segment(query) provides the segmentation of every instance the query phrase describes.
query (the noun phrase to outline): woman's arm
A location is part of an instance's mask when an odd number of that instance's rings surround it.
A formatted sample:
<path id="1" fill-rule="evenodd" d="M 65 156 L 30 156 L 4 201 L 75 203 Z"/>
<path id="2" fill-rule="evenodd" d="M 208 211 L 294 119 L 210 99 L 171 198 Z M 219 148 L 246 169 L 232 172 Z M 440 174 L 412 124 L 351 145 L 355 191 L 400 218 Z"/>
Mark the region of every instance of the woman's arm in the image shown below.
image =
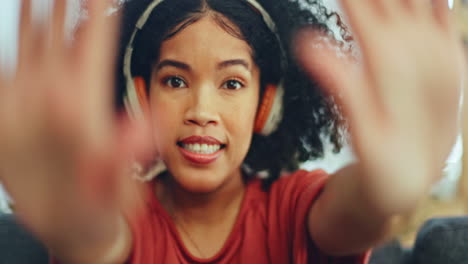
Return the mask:
<path id="1" fill-rule="evenodd" d="M 311 236 L 318 247 L 323 251 L 331 255 L 342 256 L 352 255 L 361 253 L 369 249 L 388 237 L 397 218 L 394 214 L 382 211 L 367 197 L 362 187 L 359 167 L 356 165 L 351 165 L 342 169 L 332 176 L 320 196 L 311 209 L 308 216 L 308 229 Z M 399 190 L 393 190 L 396 194 Z"/>

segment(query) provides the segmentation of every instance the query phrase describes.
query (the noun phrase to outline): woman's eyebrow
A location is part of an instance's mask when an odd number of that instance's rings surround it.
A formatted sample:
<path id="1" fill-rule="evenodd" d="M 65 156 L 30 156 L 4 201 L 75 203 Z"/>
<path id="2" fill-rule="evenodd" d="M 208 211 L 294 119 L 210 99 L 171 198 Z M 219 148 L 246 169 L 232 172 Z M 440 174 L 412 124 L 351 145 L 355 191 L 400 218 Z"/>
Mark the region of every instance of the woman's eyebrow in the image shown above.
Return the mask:
<path id="1" fill-rule="evenodd" d="M 249 63 L 246 60 L 242 59 L 234 59 L 232 60 L 227 60 L 222 62 L 218 64 L 217 69 L 220 70 L 228 67 L 233 66 L 239 65 L 245 67 L 249 72 L 251 68 Z"/>
<path id="2" fill-rule="evenodd" d="M 171 66 L 172 67 L 179 68 L 186 71 L 191 71 L 191 67 L 187 64 L 179 61 L 173 60 L 163 60 L 156 65 L 155 69 L 158 71 L 165 67 Z"/>
<path id="3" fill-rule="evenodd" d="M 155 70 L 158 71 L 165 67 L 173 67 L 181 69 L 187 71 L 191 71 L 191 67 L 187 64 L 179 61 L 166 59 L 161 61 L 156 65 Z M 220 70 L 224 69 L 228 67 L 235 66 L 239 65 L 245 67 L 249 72 L 251 68 L 249 62 L 243 59 L 231 59 L 233 60 L 228 60 L 220 62 L 217 66 L 217 69 Z"/>

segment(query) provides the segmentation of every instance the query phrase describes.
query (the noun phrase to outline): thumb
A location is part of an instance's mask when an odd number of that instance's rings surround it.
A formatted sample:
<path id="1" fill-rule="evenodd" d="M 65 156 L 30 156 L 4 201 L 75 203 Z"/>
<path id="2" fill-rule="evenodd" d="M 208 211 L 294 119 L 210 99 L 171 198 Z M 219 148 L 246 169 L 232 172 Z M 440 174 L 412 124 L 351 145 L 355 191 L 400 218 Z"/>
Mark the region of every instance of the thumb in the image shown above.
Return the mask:
<path id="1" fill-rule="evenodd" d="M 131 158 L 139 160 L 142 159 L 154 158 L 155 153 L 154 148 L 151 131 L 151 127 L 148 121 L 144 120 L 132 120 L 126 115 L 119 118 L 118 122 L 117 143 L 119 146 L 119 151 L 124 155 L 130 155 L 125 158 Z"/>
<path id="2" fill-rule="evenodd" d="M 333 96 L 336 101 L 342 106 L 346 117 L 352 130 L 357 133 L 363 133 L 363 131 L 355 131 L 367 127 L 366 122 L 378 120 L 376 101 L 363 73 L 362 67 L 350 52 L 342 48 L 335 39 L 316 30 L 306 29 L 298 33 L 295 40 L 295 55 L 307 74 L 317 80 L 324 92 Z"/>
<path id="3" fill-rule="evenodd" d="M 337 41 L 319 31 L 312 29 L 304 29 L 297 34 L 294 45 L 296 58 L 303 67 L 306 73 L 312 78 L 318 81 L 324 92 L 335 96 L 340 96 L 349 91 L 349 87 L 354 83 L 356 78 L 352 73 L 357 71 L 353 67 L 353 61 L 350 53 L 341 48 Z"/>
<path id="4" fill-rule="evenodd" d="M 96 152 L 88 152 L 78 158 L 78 184 L 81 192 L 86 200 L 102 207 L 126 209 L 124 210 L 131 211 L 135 209 L 142 198 L 141 184 L 132 178 L 130 170 L 132 161 L 136 159 L 148 159 L 151 155 L 151 148 L 149 126 L 143 123 L 138 123 L 125 117 L 120 117 L 117 121 L 114 142 L 104 153 Z"/>
<path id="5" fill-rule="evenodd" d="M 116 153 L 116 159 L 120 165 L 118 180 L 118 186 L 117 191 L 119 195 L 119 203 L 122 209 L 129 215 L 134 215 L 143 209 L 143 205 L 150 191 L 145 184 L 138 181 L 133 177 L 132 166 L 135 161 L 141 161 L 154 160 L 156 154 L 154 150 L 154 146 L 149 122 L 145 121 L 137 121 L 129 119 L 127 115 L 120 117 L 118 124 L 118 130 L 116 142 L 118 146 Z"/>

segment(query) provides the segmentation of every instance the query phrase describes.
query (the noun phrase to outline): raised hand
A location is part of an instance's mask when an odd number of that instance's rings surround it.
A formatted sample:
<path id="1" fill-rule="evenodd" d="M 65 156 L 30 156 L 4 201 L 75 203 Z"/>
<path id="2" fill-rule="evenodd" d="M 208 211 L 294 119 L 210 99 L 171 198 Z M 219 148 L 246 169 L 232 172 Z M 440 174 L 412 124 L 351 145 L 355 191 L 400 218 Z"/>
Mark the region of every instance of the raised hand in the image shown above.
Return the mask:
<path id="1" fill-rule="evenodd" d="M 89 1 L 89 19 L 83 26 L 76 40 L 72 44 L 65 40 L 64 23 L 66 0 L 56 0 L 50 25 L 40 25 L 31 22 L 31 0 L 23 0 L 21 13 L 18 67 L 13 78 L 0 69 L 0 179 L 14 200 L 16 213 L 22 222 L 45 243 L 52 247 L 69 246 L 78 240 L 92 243 L 91 239 L 106 235 L 103 227 L 110 226 L 121 212 L 135 206 L 137 186 L 125 172 L 133 155 L 141 156 L 148 152 L 149 133 L 144 124 L 137 124 L 116 116 L 113 109 L 113 70 L 116 42 L 116 19 L 105 16 L 106 1 Z"/>
<path id="2" fill-rule="evenodd" d="M 386 213 L 402 212 L 413 208 L 417 202 L 427 191 L 432 183 L 441 173 L 442 168 L 456 137 L 459 127 L 459 104 L 465 65 L 460 39 L 448 9 L 446 0 L 400 0 L 396 1 L 380 0 L 343 0 L 341 2 L 361 50 L 362 63 L 355 63 L 340 59 L 333 50 L 316 44 L 322 36 L 316 32 L 303 32 L 298 41 L 298 55 L 305 67 L 313 77 L 319 79 L 328 92 L 336 95 L 343 107 L 350 126 L 352 141 L 363 172 L 361 176 L 367 196 Z"/>

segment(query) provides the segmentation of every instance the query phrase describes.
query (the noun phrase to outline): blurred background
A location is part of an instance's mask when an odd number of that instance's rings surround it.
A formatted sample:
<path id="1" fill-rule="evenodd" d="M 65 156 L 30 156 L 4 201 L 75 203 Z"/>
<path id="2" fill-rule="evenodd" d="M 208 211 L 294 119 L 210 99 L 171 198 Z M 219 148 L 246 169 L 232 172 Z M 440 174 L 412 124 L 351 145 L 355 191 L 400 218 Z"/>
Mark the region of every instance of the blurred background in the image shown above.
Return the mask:
<path id="1" fill-rule="evenodd" d="M 464 145 L 462 138 L 468 139 L 468 122 L 464 122 L 464 126 L 450 156 L 447 161 L 446 166 L 443 172 L 444 176 L 441 181 L 434 186 L 431 196 L 426 199 L 415 213 L 404 218 L 398 232 L 398 237 L 404 244 L 409 245 L 413 242 L 416 231 L 425 220 L 432 217 L 441 216 L 463 215 L 468 212 L 468 170 L 462 170 L 468 167 L 468 158 L 463 158 L 463 149 L 468 149 L 466 140 Z M 0 66 L 13 72 L 15 67 L 15 60 L 17 52 L 17 29 L 20 0 L 1 0 L 0 5 Z M 340 153 L 333 153 L 331 145 L 327 144 L 325 157 L 320 160 L 306 162 L 302 167 L 309 170 L 321 168 L 331 173 L 354 160 L 352 149 L 346 145 Z M 448 4 L 454 12 L 462 35 L 461 39 L 465 44 L 465 48 L 468 53 L 468 0 L 448 0 Z M 68 0 L 67 18 L 66 26 L 71 36 L 77 23 L 82 19 L 86 17 L 86 13 L 80 7 L 86 1 L 82 0 Z M 10 212 L 9 204 L 11 202 L 0 184 L 0 212 Z M 51 6 L 52 0 L 35 1 L 38 13 L 46 14 Z M 334 11 L 341 12 L 337 0 L 323 0 L 325 5 Z M 331 21 L 330 25 L 339 38 L 339 30 Z M 468 112 L 467 107 L 464 107 L 465 117 Z M 116 4 L 120 0 L 115 0 Z"/>

